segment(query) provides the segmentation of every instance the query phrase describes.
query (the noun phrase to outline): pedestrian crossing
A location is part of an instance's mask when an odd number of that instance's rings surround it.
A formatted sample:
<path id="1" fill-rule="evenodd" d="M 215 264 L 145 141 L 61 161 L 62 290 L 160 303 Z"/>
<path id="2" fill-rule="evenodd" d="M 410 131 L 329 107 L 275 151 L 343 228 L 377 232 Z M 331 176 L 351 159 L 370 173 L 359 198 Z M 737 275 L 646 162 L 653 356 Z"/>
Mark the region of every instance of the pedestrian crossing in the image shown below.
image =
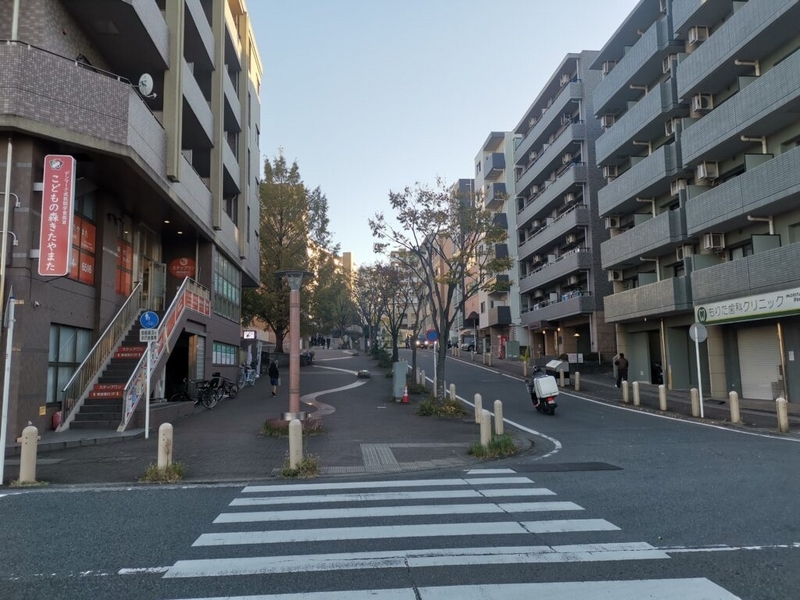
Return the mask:
<path id="1" fill-rule="evenodd" d="M 206 589 L 202 581 L 216 582 L 208 590 L 226 589 L 225 595 L 165 596 L 163 600 L 406 600 L 527 600 L 541 597 L 550 600 L 594 600 L 602 597 L 617 600 L 736 600 L 736 596 L 706 578 L 592 578 L 592 565 L 646 564 L 671 560 L 668 552 L 641 541 L 628 541 L 619 527 L 601 518 L 583 517 L 584 508 L 525 476 L 501 469 L 468 470 L 463 477 L 360 482 L 307 483 L 246 486 L 212 522 L 209 530 L 194 540 L 188 557 L 162 569 L 165 583 L 193 582 L 192 590 Z M 545 581 L 548 571 L 534 568 L 538 565 L 565 569 L 554 573 L 575 573 L 574 565 L 581 565 L 580 575 L 569 581 Z M 227 592 L 230 583 L 250 594 L 234 595 Z"/>

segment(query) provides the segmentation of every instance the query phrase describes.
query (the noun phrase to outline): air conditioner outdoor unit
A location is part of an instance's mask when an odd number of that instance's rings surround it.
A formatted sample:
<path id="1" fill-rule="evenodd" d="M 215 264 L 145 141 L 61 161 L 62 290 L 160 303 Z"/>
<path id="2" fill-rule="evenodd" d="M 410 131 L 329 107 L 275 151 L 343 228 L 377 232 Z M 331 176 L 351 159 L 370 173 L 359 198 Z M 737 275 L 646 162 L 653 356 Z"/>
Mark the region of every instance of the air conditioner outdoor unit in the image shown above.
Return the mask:
<path id="1" fill-rule="evenodd" d="M 660 12 L 665 14 L 667 11 L 667 0 L 659 0 L 659 10 Z"/>
<path id="2" fill-rule="evenodd" d="M 605 61 L 602 65 L 602 74 L 605 75 L 609 74 L 613 69 L 615 67 L 616 63 L 615 61 Z"/>
<path id="3" fill-rule="evenodd" d="M 672 118 L 665 122 L 665 136 L 671 136 L 675 134 L 677 130 L 680 120 L 680 118 Z"/>
<path id="4" fill-rule="evenodd" d="M 685 245 L 680 245 L 676 247 L 676 257 L 678 261 L 683 261 L 685 258 L 693 255 L 693 246 L 690 244 L 683 244 Z"/>
<path id="5" fill-rule="evenodd" d="M 577 235 L 575 234 L 568 234 L 566 237 L 566 243 L 569 245 L 577 243 Z"/>
<path id="6" fill-rule="evenodd" d="M 538 220 L 533 220 L 531 224 L 531 227 L 535 229 L 540 228 L 542 224 L 540 220 L 536 219 Z"/>
<path id="7" fill-rule="evenodd" d="M 533 196 L 539 193 L 540 190 L 540 186 L 538 185 L 532 185 L 530 189 L 530 195 Z"/>
<path id="8" fill-rule="evenodd" d="M 671 71 L 673 61 L 677 61 L 677 54 L 668 54 L 662 61 L 662 69 L 663 73 L 670 73 Z"/>
<path id="9" fill-rule="evenodd" d="M 569 205 L 570 204 L 576 200 L 576 197 L 574 193 L 570 192 L 565 195 L 564 199 L 564 203 L 565 205 Z"/>
<path id="10" fill-rule="evenodd" d="M 623 272 L 620 270 L 611 270 L 609 271 L 608 272 L 608 281 L 622 281 L 623 279 Z"/>
<path id="11" fill-rule="evenodd" d="M 543 256 L 541 255 L 535 254 L 537 255 L 533 255 L 532 260 L 533 263 L 536 264 L 543 262 Z"/>
<path id="12" fill-rule="evenodd" d="M 540 118 L 533 116 L 535 117 L 531 117 L 528 122 L 529 127 L 533 127 L 534 126 L 538 123 L 539 119 Z"/>
<path id="13" fill-rule="evenodd" d="M 531 161 L 536 160 L 538 157 L 538 152 L 536 151 L 531 151 L 528 156 L 528 160 Z"/>
<path id="14" fill-rule="evenodd" d="M 720 233 L 706 233 L 703 237 L 703 248 L 706 250 L 710 250 L 715 251 L 724 249 L 725 245 L 724 240 L 724 234 Z"/>
<path id="15" fill-rule="evenodd" d="M 691 27 L 688 33 L 688 41 L 690 45 L 695 45 L 704 41 L 708 39 L 709 33 L 708 27 L 702 26 Z"/>
<path id="16" fill-rule="evenodd" d="M 699 164 L 696 168 L 696 179 L 703 181 L 712 180 L 718 178 L 719 174 L 718 163 L 706 161 Z"/>
<path id="17" fill-rule="evenodd" d="M 562 164 L 568 164 L 572 162 L 574 157 L 572 153 L 565 153 L 562 157 Z"/>
<path id="18" fill-rule="evenodd" d="M 684 179 L 678 179 L 670 182 L 670 196 L 678 196 L 680 191 L 686 189 L 687 185 L 687 181 Z"/>
<path id="19" fill-rule="evenodd" d="M 603 167 L 603 177 L 607 179 L 614 178 L 618 176 L 618 167 L 615 165 L 607 165 Z"/>
<path id="20" fill-rule="evenodd" d="M 560 78 L 559 82 L 561 86 L 563 86 L 569 83 L 571 79 L 571 78 L 570 74 L 565 73 L 560 76 Z"/>
<path id="21" fill-rule="evenodd" d="M 568 284 L 571 285 L 578 285 L 580 281 L 580 279 L 578 275 L 577 274 L 573 274 L 569 276 L 568 280 Z"/>
<path id="22" fill-rule="evenodd" d="M 697 112 L 705 112 L 709 111 L 713 109 L 713 96 L 710 94 L 696 94 L 692 99 L 692 111 Z"/>
<path id="23" fill-rule="evenodd" d="M 620 216 L 607 216 L 605 219 L 605 229 L 615 229 L 620 228 Z"/>
<path id="24" fill-rule="evenodd" d="M 544 296 L 544 291 L 540 289 L 536 289 L 533 294 L 535 298 L 543 298 Z"/>
<path id="25" fill-rule="evenodd" d="M 573 119 L 573 115 L 569 113 L 563 113 L 561 117 L 561 124 L 563 125 L 567 125 L 571 123 Z"/>
<path id="26" fill-rule="evenodd" d="M 614 125 L 615 121 L 615 115 L 611 114 L 605 114 L 601 116 L 601 127 L 605 129 L 609 128 Z"/>

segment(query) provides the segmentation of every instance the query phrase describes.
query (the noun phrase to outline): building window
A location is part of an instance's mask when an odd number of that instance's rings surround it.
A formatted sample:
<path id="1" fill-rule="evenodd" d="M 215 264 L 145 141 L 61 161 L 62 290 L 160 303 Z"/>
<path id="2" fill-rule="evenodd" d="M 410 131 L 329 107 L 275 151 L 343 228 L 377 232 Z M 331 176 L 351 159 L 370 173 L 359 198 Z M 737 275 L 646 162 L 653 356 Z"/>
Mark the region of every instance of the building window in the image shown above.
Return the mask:
<path id="1" fill-rule="evenodd" d="M 94 195 L 89 193 L 75 199 L 75 212 L 73 228 L 71 266 L 69 278 L 88 285 L 95 285 L 95 263 L 96 241 L 95 210 Z"/>
<path id="2" fill-rule="evenodd" d="M 63 400 L 62 390 L 90 351 L 91 347 L 91 330 L 72 327 L 56 324 L 51 324 L 50 331 L 46 403 L 59 403 Z"/>
<path id="3" fill-rule="evenodd" d="M 231 220 L 235 223 L 237 222 L 238 202 L 238 194 L 230 197 L 224 198 L 224 205 L 223 210 Z"/>
<path id="4" fill-rule="evenodd" d="M 734 248 L 731 248 L 729 254 L 730 260 L 734 260 L 753 255 L 753 247 L 751 241 L 744 244 Z"/>
<path id="5" fill-rule="evenodd" d="M 218 251 L 215 251 L 213 284 L 214 300 L 214 312 L 219 315 L 238 323 L 240 319 L 241 275 L 240 271 Z"/>
<path id="6" fill-rule="evenodd" d="M 486 311 L 486 305 L 485 301 L 480 303 L 480 310 L 481 314 L 485 313 Z"/>
<path id="7" fill-rule="evenodd" d="M 238 347 L 232 345 L 219 342 L 213 342 L 213 351 L 212 360 L 214 365 L 238 365 Z"/>

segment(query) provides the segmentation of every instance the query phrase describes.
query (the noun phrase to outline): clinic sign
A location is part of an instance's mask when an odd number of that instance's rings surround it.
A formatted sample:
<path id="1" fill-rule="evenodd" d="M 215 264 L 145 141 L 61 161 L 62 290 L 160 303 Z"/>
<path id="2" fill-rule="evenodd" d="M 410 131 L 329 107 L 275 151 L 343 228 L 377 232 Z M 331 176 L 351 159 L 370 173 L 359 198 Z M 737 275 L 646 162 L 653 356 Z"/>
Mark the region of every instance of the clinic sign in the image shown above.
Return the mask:
<path id="1" fill-rule="evenodd" d="M 67 155 L 46 155 L 44 162 L 44 167 L 40 232 L 40 251 L 38 265 L 38 273 L 42 276 L 67 276 L 70 272 L 74 214 L 75 170 L 75 158 Z"/>
<path id="2" fill-rule="evenodd" d="M 710 325 L 778 317 L 786 315 L 800 313 L 800 287 L 792 289 L 701 305 L 695 308 L 696 321 L 702 324 Z"/>

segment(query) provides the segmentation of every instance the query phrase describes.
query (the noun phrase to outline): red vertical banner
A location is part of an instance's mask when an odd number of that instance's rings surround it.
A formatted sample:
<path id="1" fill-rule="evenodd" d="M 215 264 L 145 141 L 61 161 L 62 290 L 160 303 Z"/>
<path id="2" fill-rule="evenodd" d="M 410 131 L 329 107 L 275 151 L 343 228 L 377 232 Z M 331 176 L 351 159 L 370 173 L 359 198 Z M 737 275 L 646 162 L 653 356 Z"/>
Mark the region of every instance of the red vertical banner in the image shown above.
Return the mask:
<path id="1" fill-rule="evenodd" d="M 46 155 L 44 162 L 44 168 L 40 236 L 40 250 L 38 266 L 38 273 L 42 276 L 67 276 L 70 271 L 73 234 L 75 175 L 75 158 L 67 155 Z"/>

